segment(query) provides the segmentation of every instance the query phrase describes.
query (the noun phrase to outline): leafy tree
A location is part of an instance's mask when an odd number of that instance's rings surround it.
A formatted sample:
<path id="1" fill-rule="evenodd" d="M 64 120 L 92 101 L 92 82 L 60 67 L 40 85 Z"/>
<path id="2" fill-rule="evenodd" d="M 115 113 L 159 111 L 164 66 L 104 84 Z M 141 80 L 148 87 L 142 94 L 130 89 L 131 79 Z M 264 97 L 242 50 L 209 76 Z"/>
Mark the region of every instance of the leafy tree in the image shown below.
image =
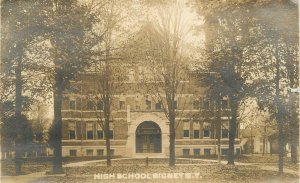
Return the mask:
<path id="1" fill-rule="evenodd" d="M 22 125 L 22 107 L 24 104 L 24 98 L 23 93 L 28 89 L 27 86 L 34 88 L 34 86 L 29 84 L 29 79 L 25 76 L 30 71 L 32 64 L 28 61 L 30 60 L 26 52 L 29 45 L 35 38 L 35 37 L 45 30 L 42 27 L 41 20 L 42 14 L 39 10 L 42 6 L 40 2 L 30 1 L 17 1 L 8 0 L 6 1 L 1 1 L 1 20 L 1 31 L 3 34 L 1 38 L 2 48 L 1 53 L 1 77 L 3 85 L 3 93 L 1 103 L 10 100 L 9 98 L 14 98 L 14 118 L 11 119 L 16 120 L 15 130 L 18 135 L 16 139 L 14 139 L 15 143 L 16 160 L 15 169 L 17 175 L 21 173 L 21 165 L 22 145 L 24 141 Z M 14 96 L 10 95 L 13 91 Z"/>
<path id="2" fill-rule="evenodd" d="M 258 44 L 257 49 L 253 51 L 255 56 L 253 60 L 257 65 L 258 70 L 252 72 L 260 77 L 254 81 L 257 85 L 258 92 L 257 96 L 262 108 L 267 107 L 274 117 L 277 123 L 279 147 L 279 154 L 278 167 L 280 177 L 283 173 L 283 163 L 285 143 L 286 136 L 285 133 L 286 126 L 289 125 L 292 150 L 292 162 L 296 162 L 297 152 L 297 138 L 298 134 L 297 121 L 297 114 L 296 110 L 297 106 L 297 101 L 294 93 L 287 94 L 287 88 L 291 86 L 296 88 L 297 84 L 295 82 L 299 76 L 298 75 L 299 69 L 295 54 L 298 50 L 298 42 L 292 41 L 298 39 L 298 27 L 296 22 L 298 22 L 297 7 L 288 1 L 286 1 L 279 3 L 271 3 L 256 14 L 259 21 L 259 28 L 260 34 L 258 34 L 261 40 Z M 273 21 L 274 17 L 280 17 L 280 20 L 290 20 L 288 21 Z M 271 12 L 276 11 L 276 14 L 271 13 L 267 14 L 263 11 Z M 263 51 L 257 53 L 258 49 Z M 260 72 L 258 75 L 257 71 Z"/>
<path id="3" fill-rule="evenodd" d="M 49 24 L 47 25 L 49 28 L 49 39 L 52 46 L 51 53 L 54 65 L 53 78 L 54 83 L 53 85 L 54 107 L 54 150 L 53 173 L 58 173 L 62 172 L 61 145 L 61 140 L 62 134 L 61 130 L 62 126 L 62 122 L 61 105 L 63 92 L 68 85 L 70 80 L 73 79 L 78 72 L 83 70 L 87 63 L 87 59 L 89 55 L 89 52 L 94 42 L 89 40 L 87 34 L 93 27 L 94 16 L 91 14 L 90 10 L 86 5 L 77 3 L 77 1 L 54 1 L 54 5 L 49 8 Z"/>

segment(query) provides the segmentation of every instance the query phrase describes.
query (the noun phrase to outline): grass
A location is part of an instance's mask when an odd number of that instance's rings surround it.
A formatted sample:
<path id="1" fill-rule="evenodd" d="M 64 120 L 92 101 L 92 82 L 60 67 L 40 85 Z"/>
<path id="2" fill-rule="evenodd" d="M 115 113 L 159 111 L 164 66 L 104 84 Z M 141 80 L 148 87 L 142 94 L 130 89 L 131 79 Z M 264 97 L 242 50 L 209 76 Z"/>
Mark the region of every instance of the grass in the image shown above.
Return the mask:
<path id="1" fill-rule="evenodd" d="M 142 165 L 124 166 L 126 165 L 108 167 L 100 166 L 96 167 L 91 165 L 82 167 L 71 167 L 65 169 L 66 175 L 64 176 L 51 176 L 42 178 L 35 181 L 33 183 L 42 182 L 101 182 L 146 182 L 213 182 L 220 183 L 227 182 L 256 182 L 254 183 L 263 182 L 283 182 L 290 183 L 295 182 L 299 179 L 297 176 L 289 174 L 285 174 L 282 180 L 279 180 L 276 172 L 261 170 L 259 168 L 252 166 L 237 166 L 219 165 L 214 164 L 210 165 L 177 166 L 173 167 L 161 166 L 146 166 Z M 121 179 L 99 180 L 94 180 L 94 174 L 99 174 L 97 173 L 103 174 L 108 173 L 112 174 L 123 173 L 147 173 L 151 174 L 158 173 L 199 173 L 201 177 L 198 177 L 194 179 L 143 179 L 145 180 L 137 179 Z"/>
<path id="2" fill-rule="evenodd" d="M 25 158 L 23 159 L 22 168 L 22 174 L 28 174 L 43 171 L 51 171 L 52 167 L 52 157 L 40 157 L 36 158 Z M 14 160 L 12 159 L 4 159 L 6 160 L 1 160 L 1 175 L 6 176 L 11 176 L 15 175 L 15 169 Z M 76 162 L 105 159 L 105 157 L 101 157 L 93 156 L 93 157 L 86 156 L 84 157 L 63 157 L 63 165 L 66 164 Z M 113 158 L 117 158 L 119 157 L 115 157 Z"/>

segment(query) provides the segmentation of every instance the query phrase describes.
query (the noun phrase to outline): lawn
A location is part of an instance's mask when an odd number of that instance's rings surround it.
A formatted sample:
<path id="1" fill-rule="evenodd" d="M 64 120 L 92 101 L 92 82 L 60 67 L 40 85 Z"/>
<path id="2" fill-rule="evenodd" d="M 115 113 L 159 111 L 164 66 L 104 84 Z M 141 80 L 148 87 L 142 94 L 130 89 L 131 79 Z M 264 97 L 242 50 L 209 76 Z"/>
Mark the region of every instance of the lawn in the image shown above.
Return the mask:
<path id="1" fill-rule="evenodd" d="M 272 171 L 265 171 L 253 166 L 232 166 L 212 164 L 213 165 L 196 165 L 184 166 L 180 165 L 171 168 L 167 166 L 159 166 L 131 165 L 132 166 L 124 165 L 108 167 L 102 166 L 91 165 L 80 167 L 73 167 L 65 168 L 65 176 L 48 176 L 34 181 L 34 183 L 43 182 L 47 183 L 50 182 L 94 182 L 142 182 L 185 182 L 256 182 L 254 183 L 263 182 L 296 182 L 298 179 L 297 175 L 285 174 L 283 180 L 278 180 L 277 173 Z M 185 173 L 190 174 L 194 173 L 199 176 L 190 179 L 179 177 L 165 179 L 164 175 L 174 175 L 177 173 Z M 139 177 L 128 179 L 123 178 L 119 179 L 117 178 L 117 174 L 133 174 L 143 175 L 149 174 L 150 176 L 145 179 L 139 179 Z M 99 174 L 103 175 L 108 174 L 112 175 L 111 179 L 94 179 L 94 174 Z M 156 179 L 153 175 L 161 175 L 161 179 Z"/>
<path id="2" fill-rule="evenodd" d="M 50 171 L 52 167 L 52 157 L 40 157 L 36 158 L 25 158 L 23 159 L 22 170 L 22 174 L 28 174 L 43 171 Z M 1 160 L 1 175 L 4 176 L 10 176 L 15 175 L 15 169 L 14 160 L 12 159 L 4 159 L 6 160 Z M 105 157 L 97 157 L 93 156 L 95 157 L 64 157 L 63 160 L 63 165 L 66 164 L 76 162 L 105 159 Z M 114 158 L 118 158 L 120 157 L 116 157 Z"/>
<path id="3" fill-rule="evenodd" d="M 63 176 L 52 175 L 36 180 L 35 183 L 40 182 L 90 182 L 171 182 L 252 182 L 298 182 L 298 176 L 286 173 L 283 180 L 279 181 L 277 175 L 276 171 L 262 170 L 257 166 L 257 163 L 262 163 L 271 166 L 277 167 L 277 156 L 266 157 L 256 156 L 241 156 L 236 157 L 236 161 L 246 163 L 253 163 L 253 165 L 230 166 L 224 165 L 219 165 L 215 162 L 210 162 L 188 158 L 182 159 L 180 158 L 176 160 L 176 167 L 168 168 L 168 159 L 159 158 L 157 159 L 148 158 L 148 166 L 146 166 L 146 159 L 118 159 L 119 157 L 112 161 L 112 167 L 106 167 L 105 157 L 71 157 L 63 158 L 63 164 L 93 160 L 104 160 L 97 162 L 93 162 L 77 167 L 68 167 L 64 168 L 65 172 Z M 26 174 L 43 171 L 50 171 L 52 167 L 52 158 L 40 158 L 36 159 L 25 159 L 22 168 L 23 172 Z M 119 174 L 125 175 L 134 173 L 145 174 L 149 174 L 150 178 L 141 180 L 142 179 L 124 179 L 116 179 L 94 180 L 94 175 L 99 174 L 103 175 L 107 173 L 116 175 Z M 173 173 L 171 175 L 175 175 L 174 173 L 198 173 L 200 175 L 193 179 L 184 179 L 179 177 L 175 177 L 167 179 L 156 179 L 150 176 L 158 174 L 164 175 L 164 173 Z M 14 175 L 14 165 L 12 160 L 2 160 L 2 175 Z M 286 159 L 284 167 L 294 170 L 298 170 L 298 166 L 289 164 L 289 160 Z M 207 159 L 217 159 L 214 157 L 206 158 Z"/>

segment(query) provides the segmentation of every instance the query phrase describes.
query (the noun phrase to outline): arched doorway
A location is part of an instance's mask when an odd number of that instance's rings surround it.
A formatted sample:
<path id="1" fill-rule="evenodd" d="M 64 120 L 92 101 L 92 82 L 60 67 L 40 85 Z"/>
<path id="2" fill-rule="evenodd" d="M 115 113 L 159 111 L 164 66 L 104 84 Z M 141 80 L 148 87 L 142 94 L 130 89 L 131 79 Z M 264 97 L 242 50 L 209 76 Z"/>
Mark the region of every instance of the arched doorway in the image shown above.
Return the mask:
<path id="1" fill-rule="evenodd" d="M 161 153 L 162 150 L 161 149 L 162 144 L 161 139 L 161 130 L 158 124 L 155 123 L 151 121 L 145 121 L 138 125 L 138 126 L 136 129 L 136 153 Z"/>

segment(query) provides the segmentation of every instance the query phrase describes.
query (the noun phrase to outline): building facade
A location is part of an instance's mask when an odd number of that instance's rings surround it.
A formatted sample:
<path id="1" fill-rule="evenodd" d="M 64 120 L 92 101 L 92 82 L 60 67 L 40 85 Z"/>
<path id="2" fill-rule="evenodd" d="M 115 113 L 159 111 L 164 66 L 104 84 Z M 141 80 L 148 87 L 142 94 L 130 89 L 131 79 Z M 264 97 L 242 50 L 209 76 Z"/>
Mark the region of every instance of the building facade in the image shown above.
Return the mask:
<path id="1" fill-rule="evenodd" d="M 111 149 L 111 155 L 127 157 L 168 157 L 169 153 L 169 123 L 164 111 L 162 103 L 155 98 L 143 84 L 135 82 L 139 76 L 134 74 L 134 70 L 128 70 L 129 76 L 123 81 L 123 85 L 114 92 L 111 99 L 111 119 L 110 123 Z M 72 82 L 69 90 L 65 92 L 62 104 L 63 127 L 62 152 L 62 156 L 106 156 L 104 131 L 101 126 L 101 121 L 103 121 L 103 103 L 95 91 L 97 79 L 95 74 L 91 73 L 82 75 Z M 190 81 L 186 81 L 176 97 L 176 131 L 175 150 L 176 156 L 196 156 L 217 154 L 217 148 L 216 131 L 214 123 L 214 116 L 215 111 L 213 103 L 206 98 L 205 88 L 199 86 L 194 82 Z M 228 147 L 229 101 L 225 97 L 222 102 L 221 154 L 226 155 Z M 237 133 L 235 152 L 240 154 L 240 140 Z"/>

